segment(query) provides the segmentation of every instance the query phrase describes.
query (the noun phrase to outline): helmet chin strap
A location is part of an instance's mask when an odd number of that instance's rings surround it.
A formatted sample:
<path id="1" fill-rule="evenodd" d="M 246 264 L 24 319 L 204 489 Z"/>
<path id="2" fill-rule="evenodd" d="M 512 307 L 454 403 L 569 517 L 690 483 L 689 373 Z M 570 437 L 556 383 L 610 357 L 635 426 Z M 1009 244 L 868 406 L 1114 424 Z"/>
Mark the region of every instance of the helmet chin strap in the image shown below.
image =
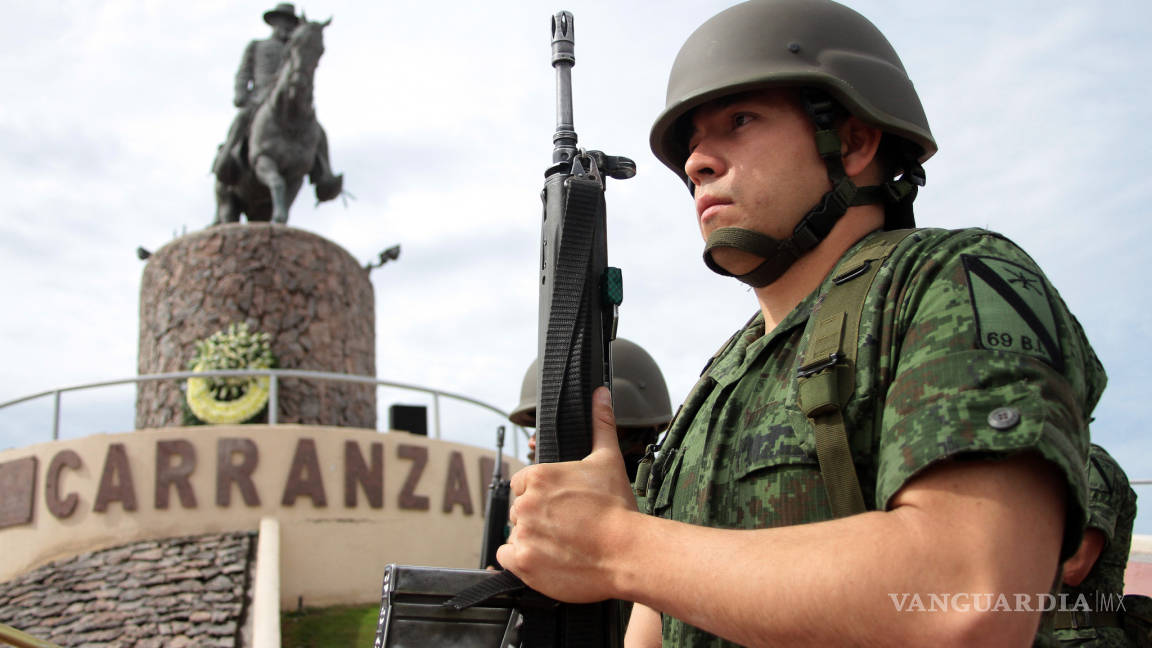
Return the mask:
<path id="1" fill-rule="evenodd" d="M 832 187 L 798 224 L 789 238 L 782 240 L 748 229 L 733 227 L 718 228 L 708 238 L 703 256 L 705 264 L 713 271 L 724 276 L 731 276 L 755 288 L 763 287 L 777 280 L 802 256 L 825 239 L 850 206 L 883 203 L 908 211 L 907 217 L 898 220 L 911 226 L 910 206 L 919 186 L 924 184 L 924 170 L 913 159 L 910 169 L 899 178 L 880 185 L 857 187 L 848 177 L 843 166 L 840 139 L 835 127 L 837 104 L 820 91 L 804 91 L 801 102 L 816 125 L 815 139 L 819 155 L 824 160 Z M 736 275 L 722 268 L 712 256 L 712 251 L 720 247 L 732 248 L 761 257 L 764 261 L 748 273 Z"/>

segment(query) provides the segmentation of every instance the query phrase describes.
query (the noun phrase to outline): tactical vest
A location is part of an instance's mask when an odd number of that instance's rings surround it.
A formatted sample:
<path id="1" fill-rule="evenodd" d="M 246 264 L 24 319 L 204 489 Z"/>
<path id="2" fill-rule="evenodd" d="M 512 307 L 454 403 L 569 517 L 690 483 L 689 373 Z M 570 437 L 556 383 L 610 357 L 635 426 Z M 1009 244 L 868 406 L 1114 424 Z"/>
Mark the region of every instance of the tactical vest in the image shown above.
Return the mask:
<path id="1" fill-rule="evenodd" d="M 798 402 L 813 426 L 819 467 L 834 517 L 842 517 L 866 511 L 866 507 L 851 453 L 843 409 L 855 389 L 855 366 L 859 343 L 858 334 L 864 303 L 879 270 L 892 252 L 908 236 L 917 230 L 907 229 L 877 233 L 863 246 L 837 264 L 831 286 L 807 322 L 807 345 L 801 352 L 803 362 L 797 372 Z M 711 358 L 702 373 L 702 378 L 692 390 L 670 425 L 669 437 L 664 440 L 665 448 L 678 448 L 687 426 L 675 424 L 682 415 L 692 416 L 708 396 L 713 379 L 706 374 L 713 362 L 729 350 L 745 327 L 741 327 Z M 652 469 L 657 446 L 649 446 L 638 471 L 635 487 L 636 494 L 644 498 L 654 485 Z M 650 501 L 647 512 L 654 512 Z"/>

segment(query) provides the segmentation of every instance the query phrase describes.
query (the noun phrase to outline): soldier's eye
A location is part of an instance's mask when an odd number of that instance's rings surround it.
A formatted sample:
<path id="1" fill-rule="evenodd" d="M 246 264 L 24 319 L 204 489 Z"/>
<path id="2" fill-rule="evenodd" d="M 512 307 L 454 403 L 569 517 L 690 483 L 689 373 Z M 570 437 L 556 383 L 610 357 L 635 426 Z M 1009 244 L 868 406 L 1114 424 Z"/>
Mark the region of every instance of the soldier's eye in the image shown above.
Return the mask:
<path id="1" fill-rule="evenodd" d="M 699 138 L 698 133 L 694 132 L 688 141 L 687 146 L 687 152 L 690 157 L 697 147 Z"/>

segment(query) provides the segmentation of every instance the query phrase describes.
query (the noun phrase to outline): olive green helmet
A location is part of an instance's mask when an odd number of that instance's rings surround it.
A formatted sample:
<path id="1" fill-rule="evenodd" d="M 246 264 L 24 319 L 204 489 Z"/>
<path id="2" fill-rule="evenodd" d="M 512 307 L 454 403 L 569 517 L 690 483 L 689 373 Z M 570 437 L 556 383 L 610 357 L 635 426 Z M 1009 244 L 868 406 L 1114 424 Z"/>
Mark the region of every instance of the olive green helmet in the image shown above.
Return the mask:
<path id="1" fill-rule="evenodd" d="M 753 0 L 729 8 L 707 21 L 688 38 L 676 58 L 669 77 L 665 108 L 652 127 L 649 144 L 657 157 L 691 186 L 683 168 L 689 154 L 681 120 L 702 104 L 726 95 L 775 87 L 815 88 L 824 91 L 862 121 L 918 145 L 918 161 L 922 163 L 938 150 L 917 94 L 895 50 L 872 23 L 853 10 L 829 0 Z"/>
<path id="2" fill-rule="evenodd" d="M 662 373 L 653 358 L 640 346 L 626 339 L 618 338 L 611 343 L 613 358 L 613 401 L 618 428 L 635 427 L 662 427 L 668 424 L 672 417 L 669 393 Z M 509 416 L 510 422 L 525 427 L 536 427 L 538 360 L 534 360 L 528 368 L 522 383 L 520 402 Z"/>
<path id="3" fill-rule="evenodd" d="M 536 425 L 536 418 L 539 360 L 535 358 L 527 369 L 523 379 L 519 403 L 509 416 L 509 420 L 514 424 L 533 429 Z"/>

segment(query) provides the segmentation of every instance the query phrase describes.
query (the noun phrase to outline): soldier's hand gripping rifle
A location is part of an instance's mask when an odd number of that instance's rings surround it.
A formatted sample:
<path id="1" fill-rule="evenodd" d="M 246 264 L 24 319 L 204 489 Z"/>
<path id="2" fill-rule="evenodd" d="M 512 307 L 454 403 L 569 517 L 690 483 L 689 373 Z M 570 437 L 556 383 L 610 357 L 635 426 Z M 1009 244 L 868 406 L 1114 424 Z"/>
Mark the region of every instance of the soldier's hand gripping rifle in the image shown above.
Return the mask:
<path id="1" fill-rule="evenodd" d="M 592 451 L 592 392 L 601 385 L 610 385 L 612 375 L 610 343 L 615 336 L 617 308 L 622 298 L 620 271 L 607 266 L 605 178 L 627 179 L 635 175 L 635 164 L 626 158 L 578 148 L 572 117 L 571 67 L 575 64 L 573 15 L 563 10 L 552 17 L 552 62 L 557 77 L 557 124 L 551 165 L 546 172 L 541 249 L 540 292 L 537 460 L 542 463 L 581 460 Z M 411 645 L 492 646 L 518 645 L 527 648 L 613 648 L 622 645 L 622 630 L 616 601 L 587 604 L 560 604 L 527 589 L 511 572 L 484 573 L 478 570 L 440 570 L 390 566 L 386 572 L 377 646 L 407 645 L 397 638 L 402 631 L 449 631 L 468 622 L 469 632 L 427 638 Z M 457 620 L 446 612 L 433 612 L 429 603 L 458 592 L 445 606 L 467 614 L 479 604 L 487 606 L 481 614 Z M 498 643 L 478 643 L 480 633 L 497 629 L 480 618 L 508 619 L 508 624 Z M 512 600 L 518 611 L 504 617 L 493 612 L 508 606 Z M 512 626 L 519 614 L 525 619 L 516 640 Z"/>

